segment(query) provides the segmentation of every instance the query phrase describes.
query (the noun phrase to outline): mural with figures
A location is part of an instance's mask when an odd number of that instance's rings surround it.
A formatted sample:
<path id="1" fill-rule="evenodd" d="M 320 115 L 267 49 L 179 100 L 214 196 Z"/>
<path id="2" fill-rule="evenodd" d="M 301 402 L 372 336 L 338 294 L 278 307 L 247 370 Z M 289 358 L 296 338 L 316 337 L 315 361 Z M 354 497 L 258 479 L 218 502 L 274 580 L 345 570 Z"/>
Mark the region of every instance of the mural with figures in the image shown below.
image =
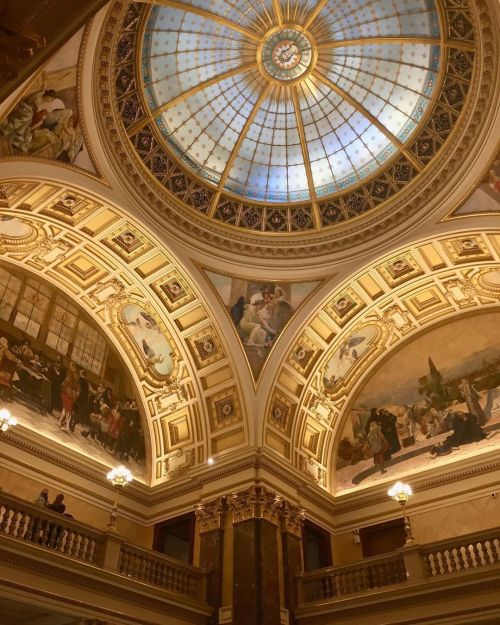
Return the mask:
<path id="1" fill-rule="evenodd" d="M 172 349 L 167 339 L 164 335 L 155 319 L 152 315 L 136 304 L 127 304 L 122 310 L 123 323 L 131 334 L 132 338 L 136 345 L 139 352 L 148 365 L 160 376 L 168 376 L 172 370 Z"/>
<path id="2" fill-rule="evenodd" d="M 405 345 L 378 368 L 356 397 L 344 424 L 336 452 L 336 490 L 344 490 L 372 484 L 382 479 L 395 479 L 418 471 L 443 465 L 500 447 L 500 312 L 490 312 L 457 319 L 417 337 Z"/>
<path id="3" fill-rule="evenodd" d="M 358 330 L 353 332 L 339 347 L 333 354 L 327 363 L 325 367 L 323 378 L 323 383 L 326 390 L 330 392 L 336 390 L 341 382 L 351 370 L 356 362 L 364 355 L 379 332 L 375 325 L 368 325 Z"/>
<path id="4" fill-rule="evenodd" d="M 21 99 L 0 120 L 0 157 L 23 156 L 52 159 L 79 167 L 95 175 L 96 171 L 84 140 L 81 120 L 77 103 L 77 63 L 84 30 L 82 29 L 69 40 L 48 63 L 31 83 Z"/>
<path id="5" fill-rule="evenodd" d="M 145 443 L 137 401 L 128 373 L 112 346 L 94 321 L 63 294 L 47 283 L 30 274 L 6 264 L 0 264 L 0 398 L 22 426 L 109 466 L 123 463 L 130 467 L 135 477 L 141 479 L 145 477 Z"/>
<path id="6" fill-rule="evenodd" d="M 298 308 L 320 283 L 319 281 L 296 283 L 267 281 L 251 281 L 217 273 L 206 270 L 207 275 L 215 288 L 227 311 L 235 327 L 246 354 L 254 379 L 257 380 L 269 354 L 278 337 Z"/>

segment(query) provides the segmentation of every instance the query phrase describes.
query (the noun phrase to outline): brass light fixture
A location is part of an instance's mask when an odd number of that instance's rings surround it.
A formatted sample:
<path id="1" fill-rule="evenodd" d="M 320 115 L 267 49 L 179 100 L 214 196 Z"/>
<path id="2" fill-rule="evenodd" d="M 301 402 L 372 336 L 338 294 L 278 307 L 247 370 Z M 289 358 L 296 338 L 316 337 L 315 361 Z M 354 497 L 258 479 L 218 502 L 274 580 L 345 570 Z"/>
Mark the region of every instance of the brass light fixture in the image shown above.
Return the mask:
<path id="1" fill-rule="evenodd" d="M 107 480 L 115 492 L 116 493 L 124 488 L 132 481 L 133 477 L 129 469 L 121 465 L 114 468 L 106 474 Z M 118 515 L 118 502 L 115 495 L 108 525 L 109 531 L 116 531 L 116 523 Z"/>
<path id="2" fill-rule="evenodd" d="M 11 415 L 10 411 L 6 408 L 2 408 L 0 411 L 0 433 L 4 433 L 8 431 L 17 425 L 17 419 Z"/>
<path id="3" fill-rule="evenodd" d="M 400 481 L 397 481 L 388 491 L 389 497 L 401 505 L 404 517 L 405 542 L 406 546 L 414 542 L 410 521 L 406 511 L 406 505 L 414 493 L 411 486 Z"/>

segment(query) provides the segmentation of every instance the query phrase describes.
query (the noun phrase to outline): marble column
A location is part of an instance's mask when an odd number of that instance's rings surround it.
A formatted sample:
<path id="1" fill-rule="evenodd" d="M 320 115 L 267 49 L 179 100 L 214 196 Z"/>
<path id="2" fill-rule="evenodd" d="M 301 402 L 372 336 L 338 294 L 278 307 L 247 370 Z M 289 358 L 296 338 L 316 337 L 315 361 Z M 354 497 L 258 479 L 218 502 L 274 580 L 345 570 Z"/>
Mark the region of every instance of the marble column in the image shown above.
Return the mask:
<path id="1" fill-rule="evenodd" d="M 305 511 L 299 507 L 284 501 L 281 510 L 282 554 L 285 598 L 285 606 L 289 612 L 289 624 L 294 625 L 295 621 L 294 615 L 297 605 L 297 598 L 295 578 L 303 572 L 302 553 L 302 527 L 305 516 Z"/>
<path id="2" fill-rule="evenodd" d="M 224 531 L 223 527 L 226 507 L 225 498 L 221 497 L 211 502 L 198 504 L 195 509 L 200 538 L 200 567 L 207 572 L 207 601 L 214 609 L 213 623 L 218 623 L 218 613 L 222 603 L 223 567 L 224 539 Z"/>
<path id="3" fill-rule="evenodd" d="M 233 571 L 233 617 L 232 621 L 234 625 L 280 625 L 280 604 L 278 542 L 279 511 L 283 500 L 274 493 L 262 487 L 253 487 L 236 493 L 227 499 L 233 515 L 234 550 Z"/>

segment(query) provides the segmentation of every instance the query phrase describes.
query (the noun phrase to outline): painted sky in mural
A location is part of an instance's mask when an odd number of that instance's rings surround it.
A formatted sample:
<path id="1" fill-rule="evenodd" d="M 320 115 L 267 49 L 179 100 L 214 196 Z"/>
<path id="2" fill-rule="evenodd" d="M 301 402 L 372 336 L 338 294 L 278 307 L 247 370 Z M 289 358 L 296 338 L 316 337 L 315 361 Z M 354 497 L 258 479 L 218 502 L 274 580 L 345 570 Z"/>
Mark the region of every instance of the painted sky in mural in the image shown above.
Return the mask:
<path id="1" fill-rule="evenodd" d="M 69 40 L 48 63 L 31 83 L 19 102 L 0 119 L 0 157 L 25 156 L 53 159 L 77 166 L 93 174 L 96 172 L 85 144 L 77 103 L 77 63 L 84 30 L 82 29 Z"/>
<path id="2" fill-rule="evenodd" d="M 128 465 L 136 478 L 145 478 L 145 443 L 138 406 L 128 373 L 106 338 L 95 323 L 67 298 L 47 283 L 10 266 L 0 264 L 0 399 L 24 427 L 108 466 L 114 466 L 119 462 Z"/>
<path id="3" fill-rule="evenodd" d="M 343 490 L 368 485 L 383 479 L 393 480 L 407 474 L 445 464 L 500 447 L 500 313 L 489 313 L 458 319 L 418 337 L 405 346 L 378 368 L 377 373 L 369 380 L 355 400 L 341 435 L 336 458 L 336 489 Z"/>
<path id="4" fill-rule="evenodd" d="M 330 391 L 334 390 L 337 384 L 341 381 L 368 349 L 370 345 L 377 333 L 377 328 L 373 325 L 368 325 L 352 333 L 335 351 L 329 360 L 325 368 L 323 379 L 323 383 L 326 389 Z"/>
<path id="5" fill-rule="evenodd" d="M 137 304 L 128 304 L 122 310 L 122 316 L 125 324 L 137 346 L 142 356 L 150 367 L 160 376 L 168 376 L 172 370 L 172 350 L 170 345 L 153 316 L 144 310 Z"/>
<path id="6" fill-rule="evenodd" d="M 235 327 L 248 359 L 253 376 L 257 379 L 273 346 L 286 325 L 298 308 L 319 284 L 319 282 L 306 282 L 298 283 L 253 281 L 220 274 L 210 271 L 206 271 L 208 277 L 214 286 L 228 313 Z"/>

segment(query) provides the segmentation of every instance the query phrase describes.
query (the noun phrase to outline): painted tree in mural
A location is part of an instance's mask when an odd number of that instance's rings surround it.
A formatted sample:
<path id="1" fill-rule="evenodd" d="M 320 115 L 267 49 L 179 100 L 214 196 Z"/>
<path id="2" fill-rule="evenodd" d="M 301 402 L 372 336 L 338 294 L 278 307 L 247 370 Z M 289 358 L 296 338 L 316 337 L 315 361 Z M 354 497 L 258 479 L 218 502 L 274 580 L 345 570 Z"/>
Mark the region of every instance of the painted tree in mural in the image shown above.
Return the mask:
<path id="1" fill-rule="evenodd" d="M 430 357 L 428 358 L 429 369 L 429 375 L 421 377 L 419 380 L 419 386 L 418 390 L 419 394 L 426 396 L 433 408 L 442 409 L 446 408 L 448 399 L 447 394 L 442 382 L 442 376 L 441 374 Z"/>

